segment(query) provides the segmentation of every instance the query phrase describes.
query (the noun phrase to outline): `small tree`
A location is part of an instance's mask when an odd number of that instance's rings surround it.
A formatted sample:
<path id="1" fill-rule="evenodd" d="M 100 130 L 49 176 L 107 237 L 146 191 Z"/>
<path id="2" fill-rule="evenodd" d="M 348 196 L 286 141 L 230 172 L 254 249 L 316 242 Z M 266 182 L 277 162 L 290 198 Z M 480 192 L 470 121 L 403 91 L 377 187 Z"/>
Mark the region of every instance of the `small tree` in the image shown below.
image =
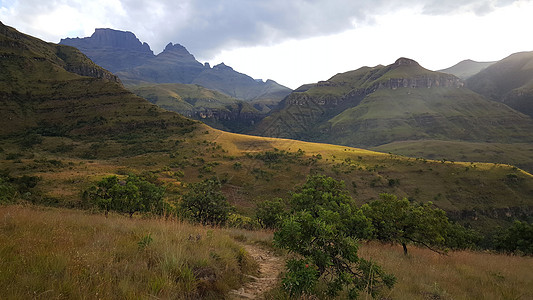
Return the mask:
<path id="1" fill-rule="evenodd" d="M 211 178 L 198 183 L 192 183 L 187 186 L 187 191 L 179 205 L 180 207 L 191 220 L 202 224 L 221 225 L 225 224 L 230 210 L 230 206 L 225 196 L 221 192 L 221 182 L 216 178 Z"/>
<path id="2" fill-rule="evenodd" d="M 131 218 L 135 212 L 151 212 L 159 214 L 162 213 L 164 203 L 163 198 L 165 191 L 164 187 L 159 187 L 130 173 L 126 180 L 121 180 L 116 176 L 111 176 L 105 177 L 87 190 L 84 195 L 92 200 L 99 208 L 104 210 L 107 215 L 110 210 L 129 214 Z"/>
<path id="3" fill-rule="evenodd" d="M 526 222 L 515 221 L 512 226 L 508 228 L 502 232 L 496 237 L 495 242 L 495 246 L 497 250 L 505 251 L 510 252 L 521 252 L 527 255 L 533 255 L 533 225 Z"/>
<path id="4" fill-rule="evenodd" d="M 315 287 L 319 280 L 325 282 L 328 294 L 333 297 L 346 288 L 350 298 L 355 298 L 360 291 L 365 290 L 374 296 L 385 286 L 391 288 L 395 281 L 394 276 L 387 274 L 376 264 L 358 257 L 357 252 L 358 248 L 357 239 L 366 237 L 371 231 L 370 223 L 366 218 L 357 208 L 354 202 L 344 190 L 344 183 L 322 175 L 309 176 L 307 182 L 294 193 L 289 202 L 292 210 L 290 215 L 284 219 L 274 235 L 274 242 L 278 246 L 301 257 L 287 261 L 287 273 L 282 281 L 283 287 L 293 295 L 316 292 Z"/>
<path id="5" fill-rule="evenodd" d="M 256 217 L 259 224 L 264 228 L 268 228 L 272 229 L 276 228 L 281 221 L 285 213 L 285 204 L 282 199 L 278 198 L 271 201 L 266 201 L 258 203 L 256 209 Z"/>
<path id="6" fill-rule="evenodd" d="M 445 212 L 437 208 L 433 208 L 431 203 L 424 204 L 410 203 L 407 198 L 399 199 L 394 195 L 388 194 L 381 194 L 379 200 L 373 201 L 362 206 L 363 214 L 371 220 L 374 230 L 373 238 L 381 241 L 401 244 L 406 255 L 407 255 L 407 244 L 412 243 L 424 246 L 432 250 L 441 253 L 436 249 L 445 245 L 445 238 L 450 225 Z"/>

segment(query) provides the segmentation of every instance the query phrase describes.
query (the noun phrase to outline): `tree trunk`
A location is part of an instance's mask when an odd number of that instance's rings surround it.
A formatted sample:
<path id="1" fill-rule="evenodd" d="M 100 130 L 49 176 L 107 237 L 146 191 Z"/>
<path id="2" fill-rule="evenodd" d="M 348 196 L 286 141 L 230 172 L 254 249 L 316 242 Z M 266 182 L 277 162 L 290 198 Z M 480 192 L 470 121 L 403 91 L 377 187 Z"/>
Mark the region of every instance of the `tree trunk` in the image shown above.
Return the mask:
<path id="1" fill-rule="evenodd" d="M 406 244 L 405 242 L 402 242 L 403 252 L 404 250 L 404 255 L 407 255 L 408 253 L 407 249 Z"/>

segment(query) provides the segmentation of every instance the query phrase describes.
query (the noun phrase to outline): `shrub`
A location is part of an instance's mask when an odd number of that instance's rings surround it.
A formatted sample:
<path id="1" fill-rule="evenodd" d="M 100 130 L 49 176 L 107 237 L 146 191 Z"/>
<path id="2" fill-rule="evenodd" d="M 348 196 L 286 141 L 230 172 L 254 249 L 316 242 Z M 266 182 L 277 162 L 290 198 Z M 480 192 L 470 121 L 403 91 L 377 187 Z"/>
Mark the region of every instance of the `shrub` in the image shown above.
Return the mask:
<path id="1" fill-rule="evenodd" d="M 285 204 L 282 199 L 278 198 L 271 201 L 266 201 L 258 203 L 256 209 L 255 214 L 259 224 L 264 228 L 268 228 L 272 229 L 276 228 L 282 219 L 285 214 Z"/>
<path id="2" fill-rule="evenodd" d="M 130 174 L 126 180 L 121 180 L 116 176 L 107 176 L 84 192 L 84 197 L 92 200 L 95 205 L 105 211 L 106 215 L 111 210 L 124 213 L 128 213 L 131 218 L 135 212 L 151 212 L 157 214 L 162 214 L 164 206 L 163 198 L 165 191 L 165 187 L 159 187 L 137 176 Z"/>
<path id="3" fill-rule="evenodd" d="M 515 221 L 512 226 L 501 232 L 495 239 L 495 246 L 497 250 L 509 252 L 520 252 L 527 255 L 533 255 L 533 224 L 528 224 L 527 222 Z"/>
<path id="4" fill-rule="evenodd" d="M 206 224 L 217 225 L 223 225 L 227 222 L 230 206 L 225 196 L 221 192 L 221 182 L 216 178 L 210 178 L 198 183 L 192 183 L 187 186 L 187 191 L 179 205 L 187 217 L 193 221 L 206 225 Z"/>
<path id="5" fill-rule="evenodd" d="M 385 242 L 398 243 L 402 245 L 404 250 L 404 254 L 407 254 L 407 244 L 412 243 L 426 247 L 434 251 L 439 252 L 437 248 L 441 248 L 446 245 L 446 239 L 447 233 L 451 226 L 444 211 L 433 207 L 431 202 L 425 204 L 411 203 L 407 198 L 399 199 L 394 195 L 388 194 L 381 194 L 379 200 L 373 201 L 362 206 L 363 214 L 370 219 L 374 228 L 374 232 L 372 238 Z"/>
<path id="6" fill-rule="evenodd" d="M 283 219 L 278 229 L 274 235 L 274 241 L 277 246 L 300 256 L 287 264 L 287 272 L 282 280 L 284 288 L 292 295 L 300 295 L 304 293 L 318 294 L 317 284 L 320 280 L 325 283 L 327 294 L 332 297 L 345 289 L 350 298 L 355 298 L 360 291 L 365 291 L 373 296 L 377 295 L 383 287 L 392 287 L 395 282 L 394 276 L 386 273 L 378 266 L 372 262 L 358 257 L 358 246 L 357 239 L 369 236 L 371 229 L 370 223 L 356 206 L 353 200 L 344 189 L 344 183 L 322 175 L 309 176 L 306 183 L 293 194 L 289 203 L 291 210 L 291 214 Z"/>

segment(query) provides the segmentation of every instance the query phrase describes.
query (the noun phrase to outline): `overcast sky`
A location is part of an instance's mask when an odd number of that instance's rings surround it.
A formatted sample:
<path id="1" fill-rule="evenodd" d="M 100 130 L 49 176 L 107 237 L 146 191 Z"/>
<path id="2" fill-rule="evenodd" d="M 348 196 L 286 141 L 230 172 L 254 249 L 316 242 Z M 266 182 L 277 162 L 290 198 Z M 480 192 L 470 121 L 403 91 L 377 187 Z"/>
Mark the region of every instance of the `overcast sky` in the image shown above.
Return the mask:
<path id="1" fill-rule="evenodd" d="M 182 44 L 200 61 L 215 64 L 222 62 L 255 78 L 272 79 L 291 88 L 307 83 L 325 80 L 337 73 L 368 66 L 393 63 L 398 57 L 412 58 L 428 69 L 436 70 L 448 67 L 464 59 L 483 61 L 499 60 L 515 52 L 533 51 L 533 40 L 530 35 L 533 28 L 533 0 L 413 0 L 409 1 L 381 0 L 165 0 L 0 0 L 0 21 L 20 31 L 51 42 L 58 42 L 61 38 L 90 36 L 96 28 L 110 28 L 134 32 L 142 42 L 147 42 L 157 55 L 170 42 Z"/>

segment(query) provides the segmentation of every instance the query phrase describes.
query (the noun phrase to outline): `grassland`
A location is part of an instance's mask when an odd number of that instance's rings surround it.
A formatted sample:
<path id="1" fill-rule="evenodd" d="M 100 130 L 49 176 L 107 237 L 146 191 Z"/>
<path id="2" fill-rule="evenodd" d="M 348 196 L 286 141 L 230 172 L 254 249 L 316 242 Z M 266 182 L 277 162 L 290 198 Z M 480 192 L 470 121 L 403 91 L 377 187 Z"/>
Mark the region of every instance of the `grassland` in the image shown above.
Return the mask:
<path id="1" fill-rule="evenodd" d="M 95 299 L 142 298 L 191 299 L 195 298 L 218 299 L 247 280 L 245 274 L 256 275 L 257 265 L 246 253 L 244 249 L 231 238 L 229 234 L 219 229 L 194 226 L 185 223 L 160 219 L 131 219 L 116 215 L 107 218 L 100 214 L 92 214 L 88 211 L 18 206 L 0 206 L 0 288 L 3 299 Z"/>
<path id="2" fill-rule="evenodd" d="M 28 206 L 0 206 L 0 287 L 3 299 L 56 299 L 73 298 L 100 299 L 104 298 L 217 299 L 227 296 L 231 289 L 239 288 L 248 277 L 244 274 L 257 275 L 257 266 L 242 247 L 242 243 L 253 243 L 270 244 L 273 235 L 267 232 L 211 228 L 196 226 L 174 220 L 129 218 L 112 214 L 108 217 L 86 211 Z M 389 299 L 530 299 L 533 295 L 532 258 L 466 251 L 451 252 L 446 255 L 440 255 L 425 249 L 411 247 L 409 256 L 405 256 L 401 247 L 372 243 L 362 243 L 359 252 L 360 256 L 372 259 L 399 279 L 393 289 L 385 292 L 384 296 Z M 279 291 L 275 289 L 268 293 L 267 299 L 283 299 Z"/>
<path id="3" fill-rule="evenodd" d="M 31 195 L 21 195 L 21 200 L 39 204 L 80 208 L 92 207 L 81 196 L 84 189 L 104 176 L 113 174 L 124 175 L 131 173 L 153 175 L 160 184 L 167 187 L 167 200 L 178 201 L 185 184 L 216 176 L 223 181 L 223 192 L 239 213 L 252 217 L 256 203 L 276 197 L 287 197 L 289 191 L 302 184 L 310 174 L 325 174 L 344 181 L 350 194 L 361 204 L 378 198 L 379 193 L 391 193 L 417 201 L 424 202 L 431 201 L 441 208 L 458 216 L 468 215 L 461 220 L 478 228 L 493 227 L 527 215 L 532 206 L 533 176 L 511 165 L 430 160 L 404 157 L 354 148 L 284 139 L 258 137 L 229 133 L 198 125 L 197 129 L 189 133 L 161 138 L 148 136 L 140 141 L 134 136 L 126 135 L 119 138 L 88 142 L 83 142 L 63 137 L 43 137 L 41 142 L 28 148 L 20 146 L 20 142 L 17 138 L 2 140 L 0 158 L 3 167 L 13 176 L 37 176 L 41 179 Z M 265 159 L 269 154 L 273 159 Z"/>

